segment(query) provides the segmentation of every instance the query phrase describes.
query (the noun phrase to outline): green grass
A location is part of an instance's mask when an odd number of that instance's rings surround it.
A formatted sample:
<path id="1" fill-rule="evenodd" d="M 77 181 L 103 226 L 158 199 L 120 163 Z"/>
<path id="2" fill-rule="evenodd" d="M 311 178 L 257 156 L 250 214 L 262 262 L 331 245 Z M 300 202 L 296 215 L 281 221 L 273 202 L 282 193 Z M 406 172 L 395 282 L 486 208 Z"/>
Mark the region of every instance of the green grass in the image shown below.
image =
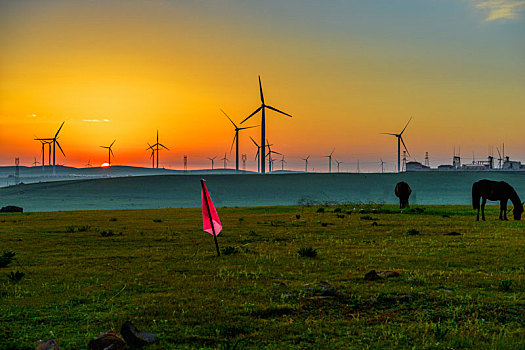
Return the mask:
<path id="1" fill-rule="evenodd" d="M 476 222 L 474 212 L 467 206 L 425 206 L 423 211 L 401 211 L 394 206 L 340 205 L 334 207 L 302 206 L 256 208 L 218 208 L 224 228 L 218 239 L 220 247 L 234 247 L 238 253 L 217 257 L 212 236 L 202 231 L 201 209 L 130 210 L 8 214 L 0 215 L 1 250 L 17 253 L 9 265 L 0 269 L 0 348 L 34 347 L 40 339 L 55 338 L 62 349 L 82 349 L 101 332 L 111 329 L 119 331 L 123 321 L 131 320 L 137 327 L 158 334 L 160 341 L 148 349 L 195 348 L 283 348 L 423 348 L 427 349 L 496 348 L 510 349 L 525 348 L 525 252 L 524 222 L 499 222 L 497 206 L 487 207 L 487 222 Z M 362 278 L 369 270 L 395 270 L 401 276 L 372 281 Z M 323 280 L 338 290 L 335 297 L 321 297 L 318 285 Z M 305 246 L 317 250 L 316 258 L 303 258 L 297 252 Z M 26 274 L 17 282 L 10 281 L 8 274 L 17 270 Z M 377 224 L 360 218 L 366 214 L 373 217 Z M 407 235 L 407 230 L 418 230 L 420 235 Z M 446 236 L 450 231 L 460 232 L 460 236 Z M 103 236 L 100 232 L 115 232 L 113 236 Z"/>

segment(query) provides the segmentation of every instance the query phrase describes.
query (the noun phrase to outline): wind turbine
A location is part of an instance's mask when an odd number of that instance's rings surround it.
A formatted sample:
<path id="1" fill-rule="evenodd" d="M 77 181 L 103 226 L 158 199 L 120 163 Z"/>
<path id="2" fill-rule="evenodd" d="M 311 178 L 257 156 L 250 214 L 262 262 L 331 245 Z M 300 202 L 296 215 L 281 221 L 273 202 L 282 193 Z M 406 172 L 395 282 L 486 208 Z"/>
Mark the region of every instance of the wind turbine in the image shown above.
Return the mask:
<path id="1" fill-rule="evenodd" d="M 283 156 L 282 154 L 282 158 L 280 162 L 281 162 L 282 168 L 281 170 L 284 171 L 284 164 L 287 163 L 285 160 L 284 154 Z"/>
<path id="2" fill-rule="evenodd" d="M 41 141 L 43 145 L 42 146 L 44 151 L 44 142 L 48 144 L 49 144 L 49 152 L 51 155 L 51 143 L 53 146 L 53 151 L 52 149 L 53 159 L 53 175 L 55 175 L 56 158 L 55 154 L 56 146 L 58 146 L 61 152 L 64 156 L 65 157 L 66 156 L 59 143 L 57 139 L 58 135 L 62 128 L 65 122 L 63 122 L 56 133 L 53 138 L 38 138 L 34 139 L 37 140 Z"/>
<path id="3" fill-rule="evenodd" d="M 252 137 L 250 137 L 250 138 L 257 148 L 257 152 L 255 158 L 256 161 L 257 159 L 258 168 L 258 172 L 260 172 L 260 164 L 261 164 L 259 160 L 260 158 L 260 147 Z"/>
<path id="4" fill-rule="evenodd" d="M 110 167 L 111 163 L 111 155 L 113 155 L 114 157 L 114 155 L 111 148 L 115 142 L 116 140 L 116 139 L 109 145 L 111 146 L 99 146 L 102 148 L 107 148 L 108 150 L 108 164 Z"/>
<path id="5" fill-rule="evenodd" d="M 223 160 L 224 164 L 224 169 L 228 168 L 227 167 L 227 164 L 228 160 L 226 156 L 226 152 L 224 155 L 224 158 L 220 159 Z"/>
<path id="6" fill-rule="evenodd" d="M 89 159 L 86 165 L 86 167 L 90 168 L 91 167 L 93 166 L 91 164 Z"/>
<path id="7" fill-rule="evenodd" d="M 210 158 L 208 157 L 209 160 L 211 160 L 211 168 L 213 171 L 214 167 L 214 161 L 217 156 L 216 156 L 212 158 Z"/>
<path id="8" fill-rule="evenodd" d="M 381 173 L 384 173 L 384 163 L 382 159 L 380 159 L 381 171 Z"/>
<path id="9" fill-rule="evenodd" d="M 326 156 L 323 156 L 329 158 L 329 173 L 331 173 L 332 157 L 333 154 L 335 150 L 335 147 L 330 154 Z"/>
<path id="10" fill-rule="evenodd" d="M 36 138 L 33 140 L 37 140 L 41 142 L 42 146 L 42 169 L 44 172 L 45 162 L 45 145 L 51 143 L 46 139 L 42 139 L 38 138 L 35 136 Z"/>
<path id="11" fill-rule="evenodd" d="M 152 159 L 152 168 L 155 168 L 155 150 L 153 146 L 148 143 L 147 143 L 149 147 L 145 150 L 148 151 L 146 150 L 151 150 L 150 159 Z"/>
<path id="12" fill-rule="evenodd" d="M 37 160 L 35 156 L 34 159 L 33 165 L 35 168 L 37 164 L 40 164 Z"/>
<path id="13" fill-rule="evenodd" d="M 401 151 L 400 144 L 403 143 L 403 145 L 408 155 L 410 156 L 410 154 L 402 138 L 402 135 L 405 130 L 410 122 L 412 118 L 411 116 L 409 120 L 403 129 L 399 134 L 391 133 L 380 133 L 382 134 L 391 135 L 397 137 L 398 145 L 398 172 L 401 172 Z"/>
<path id="14" fill-rule="evenodd" d="M 310 155 L 309 155 L 305 158 L 300 158 L 305 161 L 305 172 L 308 172 L 308 160 L 310 157 Z"/>
<path id="15" fill-rule="evenodd" d="M 267 158 L 268 156 L 269 166 L 269 172 L 272 172 L 273 164 L 274 159 L 272 157 L 272 153 L 282 155 L 281 153 L 271 150 L 271 146 L 273 146 L 273 144 L 269 144 L 268 140 L 267 139 L 267 144 L 268 152 L 266 155 Z"/>
<path id="16" fill-rule="evenodd" d="M 503 159 L 499 150 L 499 148 L 497 148 L 497 151 L 499 155 L 498 161 L 499 163 L 498 168 L 501 169 L 502 165 L 502 161 Z"/>
<path id="17" fill-rule="evenodd" d="M 340 168 L 340 164 L 344 163 L 342 161 L 338 161 L 335 159 L 334 159 L 337 164 L 337 171 L 339 174 L 340 170 L 339 172 Z"/>
<path id="18" fill-rule="evenodd" d="M 235 129 L 235 136 L 234 136 L 230 150 L 230 154 L 234 144 L 236 145 L 236 170 L 238 173 L 239 169 L 239 131 L 242 130 L 257 127 L 255 126 L 254 126 L 239 128 L 225 112 L 221 109 L 220 109 L 223 114 L 228 118 L 233 125 Z"/>
<path id="19" fill-rule="evenodd" d="M 241 122 L 241 124 L 256 114 L 261 110 L 261 149 L 260 154 L 263 156 L 259 157 L 260 159 L 260 172 L 264 174 L 265 172 L 265 153 L 266 155 L 265 148 L 265 142 L 266 138 L 265 133 L 265 110 L 268 109 L 272 110 L 287 116 L 292 117 L 291 115 L 281 111 L 275 108 L 265 104 L 262 87 L 260 76 L 259 77 L 260 96 L 261 102 L 261 106 L 259 107 L 246 118 Z"/>
<path id="20" fill-rule="evenodd" d="M 169 151 L 169 149 L 165 146 L 159 143 L 159 134 L 157 129 L 156 143 L 154 145 L 150 146 L 152 150 L 155 149 L 156 153 L 156 167 L 158 170 L 159 166 L 159 146 Z"/>

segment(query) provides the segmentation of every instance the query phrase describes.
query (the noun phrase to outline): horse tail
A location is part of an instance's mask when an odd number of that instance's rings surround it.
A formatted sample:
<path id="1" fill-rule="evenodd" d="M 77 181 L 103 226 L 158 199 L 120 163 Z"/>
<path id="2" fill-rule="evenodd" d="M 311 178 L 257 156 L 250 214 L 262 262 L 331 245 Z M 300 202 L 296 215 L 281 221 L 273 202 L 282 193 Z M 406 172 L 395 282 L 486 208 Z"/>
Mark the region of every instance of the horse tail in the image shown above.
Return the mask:
<path id="1" fill-rule="evenodd" d="M 480 205 L 480 193 L 478 184 L 477 182 L 473 184 L 472 189 L 472 205 L 474 210 L 475 210 L 479 209 Z"/>

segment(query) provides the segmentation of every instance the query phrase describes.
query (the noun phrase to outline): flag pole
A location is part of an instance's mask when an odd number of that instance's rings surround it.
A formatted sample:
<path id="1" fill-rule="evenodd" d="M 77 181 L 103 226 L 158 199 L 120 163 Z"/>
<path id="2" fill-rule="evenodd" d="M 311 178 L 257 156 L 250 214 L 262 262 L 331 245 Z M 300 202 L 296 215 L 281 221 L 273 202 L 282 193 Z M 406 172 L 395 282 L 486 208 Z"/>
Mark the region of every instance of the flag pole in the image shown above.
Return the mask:
<path id="1" fill-rule="evenodd" d="M 214 223 L 213 222 L 207 195 L 208 193 L 205 189 L 204 181 L 205 180 L 201 179 L 201 187 L 203 192 L 203 196 L 205 200 L 206 205 L 211 226 L 216 247 L 217 255 L 220 256 L 220 252 L 218 243 L 215 231 Z"/>

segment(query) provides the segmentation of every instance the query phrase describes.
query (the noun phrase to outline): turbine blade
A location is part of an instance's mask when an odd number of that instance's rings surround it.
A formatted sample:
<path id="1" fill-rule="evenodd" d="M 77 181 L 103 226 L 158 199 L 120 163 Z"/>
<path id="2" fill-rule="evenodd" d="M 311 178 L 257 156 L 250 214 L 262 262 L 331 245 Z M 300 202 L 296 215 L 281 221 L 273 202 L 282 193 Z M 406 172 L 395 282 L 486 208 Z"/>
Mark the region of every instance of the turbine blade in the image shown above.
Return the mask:
<path id="1" fill-rule="evenodd" d="M 263 93 L 261 79 L 259 74 L 259 79 L 260 95 L 261 101 L 264 106 L 264 98 Z"/>
<path id="2" fill-rule="evenodd" d="M 407 152 L 408 155 L 411 156 L 401 136 L 400 138 L 402 143 L 404 147 Z"/>
<path id="3" fill-rule="evenodd" d="M 253 128 L 260 126 L 258 125 L 254 126 L 240 128 L 237 128 L 237 130 L 241 130 Z"/>
<path id="4" fill-rule="evenodd" d="M 265 107 L 277 112 L 287 116 L 290 117 L 291 117 L 293 116 L 289 114 L 281 111 L 276 108 L 266 105 Z"/>
<path id="5" fill-rule="evenodd" d="M 114 154 L 111 148 L 109 148 L 109 150 L 112 156 L 113 155 L 114 157 Z"/>
<path id="6" fill-rule="evenodd" d="M 379 133 L 382 134 L 387 135 L 398 136 L 398 134 L 390 133 Z"/>
<path id="7" fill-rule="evenodd" d="M 221 109 L 220 109 L 223 114 L 227 117 L 234 126 L 237 130 L 237 126 L 227 114 Z"/>
<path id="8" fill-rule="evenodd" d="M 149 142 L 147 143 L 149 147 L 146 149 L 146 151 L 150 149 L 153 149 L 153 146 L 150 145 Z"/>
<path id="9" fill-rule="evenodd" d="M 250 138 L 254 144 L 258 147 L 260 147 L 254 139 L 250 136 Z"/>
<path id="10" fill-rule="evenodd" d="M 58 135 L 65 122 L 65 120 L 61 125 L 57 132 L 56 131 L 55 137 L 55 139 Z"/>
<path id="11" fill-rule="evenodd" d="M 231 146 L 230 151 L 231 154 L 236 138 L 237 138 L 237 133 L 235 133 Z"/>
<path id="12" fill-rule="evenodd" d="M 253 112 L 246 118 L 239 124 L 242 124 L 243 123 L 257 113 L 264 107 L 262 106 L 261 106 L 258 108 Z"/>
<path id="13" fill-rule="evenodd" d="M 403 129 L 399 135 L 402 135 L 405 130 L 412 119 L 412 117 L 410 117 L 410 118 L 406 125 Z"/>
<path id="14" fill-rule="evenodd" d="M 162 144 L 159 143 L 159 147 L 160 146 L 166 149 L 167 150 L 169 150 L 169 148 L 168 148 Z"/>
<path id="15" fill-rule="evenodd" d="M 113 145 L 116 141 L 116 138 L 111 144 L 109 147 L 112 147 Z"/>
<path id="16" fill-rule="evenodd" d="M 60 150 L 64 156 L 65 157 L 66 156 L 60 145 L 58 141 L 55 141 Z"/>
<path id="17" fill-rule="evenodd" d="M 270 151 L 272 153 L 281 155 L 283 154 L 276 151 L 272 151 L 274 150 Z"/>

